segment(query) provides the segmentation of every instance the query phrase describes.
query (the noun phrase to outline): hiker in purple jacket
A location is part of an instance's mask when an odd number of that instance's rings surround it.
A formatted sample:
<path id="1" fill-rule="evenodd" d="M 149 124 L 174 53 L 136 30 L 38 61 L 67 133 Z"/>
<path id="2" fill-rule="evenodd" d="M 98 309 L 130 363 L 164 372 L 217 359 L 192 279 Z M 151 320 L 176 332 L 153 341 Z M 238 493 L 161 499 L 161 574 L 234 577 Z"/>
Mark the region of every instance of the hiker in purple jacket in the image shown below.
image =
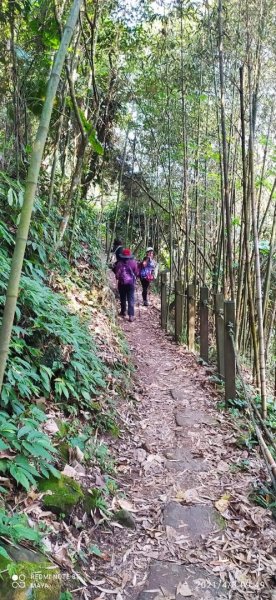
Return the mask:
<path id="1" fill-rule="evenodd" d="M 115 274 L 118 281 L 118 290 L 120 295 L 121 309 L 120 316 L 125 317 L 126 315 L 126 302 L 128 302 L 128 313 L 130 322 L 134 321 L 135 287 L 136 279 L 139 275 L 139 270 L 138 265 L 132 254 L 130 249 L 124 248 L 119 255 L 119 260 L 116 266 Z"/>

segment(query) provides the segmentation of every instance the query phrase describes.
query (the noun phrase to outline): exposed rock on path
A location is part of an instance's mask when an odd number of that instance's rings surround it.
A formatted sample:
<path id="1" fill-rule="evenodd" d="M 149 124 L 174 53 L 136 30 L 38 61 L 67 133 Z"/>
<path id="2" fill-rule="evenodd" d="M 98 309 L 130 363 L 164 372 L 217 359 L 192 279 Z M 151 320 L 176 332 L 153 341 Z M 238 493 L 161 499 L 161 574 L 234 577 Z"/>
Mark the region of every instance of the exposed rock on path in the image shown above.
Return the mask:
<path id="1" fill-rule="evenodd" d="M 216 393 L 208 381 L 204 368 L 198 365 L 195 357 L 173 343 L 160 329 L 158 311 L 153 308 L 142 308 L 134 323 L 122 320 L 122 326 L 129 343 L 136 370 L 134 385 L 134 407 L 125 401 L 119 410 L 125 427 L 119 441 L 113 443 L 118 462 L 118 479 L 123 488 L 136 524 L 136 529 L 120 529 L 114 524 L 113 537 L 107 533 L 102 541 L 104 548 L 112 558 L 108 564 L 99 563 L 92 599 L 141 600 L 180 600 L 184 597 L 199 600 L 221 599 L 257 599 L 268 600 L 271 596 L 275 539 L 276 528 L 269 511 L 251 504 L 248 498 L 254 480 L 264 477 L 263 465 L 257 449 L 250 453 L 237 447 L 234 442 L 239 433 L 229 417 L 216 410 Z M 248 472 L 232 468 L 245 458 L 248 462 Z"/>

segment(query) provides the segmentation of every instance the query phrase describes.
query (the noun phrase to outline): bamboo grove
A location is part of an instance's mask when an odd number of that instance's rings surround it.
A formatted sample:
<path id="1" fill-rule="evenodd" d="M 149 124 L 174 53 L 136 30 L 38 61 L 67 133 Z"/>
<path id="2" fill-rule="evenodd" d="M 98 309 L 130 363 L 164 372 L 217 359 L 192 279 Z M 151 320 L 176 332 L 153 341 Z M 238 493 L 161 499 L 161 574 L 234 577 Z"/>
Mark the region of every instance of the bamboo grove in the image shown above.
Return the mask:
<path id="1" fill-rule="evenodd" d="M 43 199 L 44 218 L 53 220 L 52 242 L 53 256 L 58 248 L 70 258 L 73 252 L 80 207 L 87 204 L 97 209 L 99 226 L 106 226 L 108 234 L 121 236 L 125 244 L 138 248 L 149 243 L 154 244 L 161 264 L 170 271 L 170 288 L 176 278 L 184 279 L 185 284 L 208 285 L 212 292 L 221 291 L 236 302 L 236 343 L 246 365 L 250 368 L 266 409 L 267 381 L 271 390 L 276 349 L 275 331 L 276 297 L 275 261 L 276 231 L 275 58 L 276 8 L 273 0 L 191 2 L 183 0 L 157 2 L 137 0 L 83 0 L 57 88 L 41 167 L 37 192 Z M 1 219 L 7 205 L 16 201 L 16 183 L 26 181 L 33 144 L 45 99 L 49 75 L 71 8 L 71 2 L 3 0 L 0 10 L 0 81 L 2 102 L 0 115 L 1 171 Z M 7 333 L 2 333 L 2 347 L 7 350 Z"/>

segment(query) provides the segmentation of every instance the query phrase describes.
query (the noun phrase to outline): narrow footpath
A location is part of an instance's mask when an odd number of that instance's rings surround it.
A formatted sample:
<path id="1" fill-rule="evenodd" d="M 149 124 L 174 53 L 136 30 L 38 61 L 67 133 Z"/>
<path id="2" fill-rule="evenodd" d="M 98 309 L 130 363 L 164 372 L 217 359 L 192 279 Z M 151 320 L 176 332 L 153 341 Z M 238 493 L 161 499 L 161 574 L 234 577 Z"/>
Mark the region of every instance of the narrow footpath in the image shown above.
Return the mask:
<path id="1" fill-rule="evenodd" d="M 110 598 L 118 600 L 181 600 L 186 597 L 197 600 L 234 599 L 275 600 L 274 589 L 276 527 L 269 511 L 251 503 L 248 497 L 256 481 L 265 480 L 264 466 L 258 450 L 250 451 L 237 445 L 241 432 L 232 418 L 217 409 L 218 395 L 204 367 L 199 365 L 195 356 L 176 344 L 160 330 L 159 312 L 155 306 L 136 310 L 136 321 L 132 323 L 122 319 L 122 327 L 129 344 L 135 368 L 133 404 L 123 401 L 120 410 L 123 428 L 119 441 L 114 442 L 114 452 L 117 456 L 118 480 L 125 493 L 125 498 L 121 502 L 129 527 L 122 527 L 114 523 L 112 543 L 108 532 L 102 536 L 101 545 L 106 551 L 107 559 L 99 565 L 91 598 L 99 600 Z"/>

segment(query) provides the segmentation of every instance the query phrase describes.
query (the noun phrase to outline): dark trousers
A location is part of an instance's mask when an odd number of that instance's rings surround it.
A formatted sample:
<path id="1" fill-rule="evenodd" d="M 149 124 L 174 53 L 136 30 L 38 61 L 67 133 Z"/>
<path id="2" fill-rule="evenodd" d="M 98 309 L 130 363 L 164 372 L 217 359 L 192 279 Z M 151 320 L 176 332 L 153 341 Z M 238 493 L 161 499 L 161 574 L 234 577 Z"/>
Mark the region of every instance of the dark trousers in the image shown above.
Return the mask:
<path id="1" fill-rule="evenodd" d="M 135 286 L 131 284 L 126 285 L 120 284 L 119 283 L 118 288 L 120 296 L 121 310 L 121 315 L 126 314 L 126 301 L 128 304 L 128 315 L 130 316 L 134 316 L 134 307 L 135 301 L 134 297 L 135 293 Z"/>
<path id="2" fill-rule="evenodd" d="M 147 302 L 147 298 L 148 290 L 150 283 L 151 282 L 146 279 L 141 279 L 142 289 L 142 297 L 144 302 Z"/>

